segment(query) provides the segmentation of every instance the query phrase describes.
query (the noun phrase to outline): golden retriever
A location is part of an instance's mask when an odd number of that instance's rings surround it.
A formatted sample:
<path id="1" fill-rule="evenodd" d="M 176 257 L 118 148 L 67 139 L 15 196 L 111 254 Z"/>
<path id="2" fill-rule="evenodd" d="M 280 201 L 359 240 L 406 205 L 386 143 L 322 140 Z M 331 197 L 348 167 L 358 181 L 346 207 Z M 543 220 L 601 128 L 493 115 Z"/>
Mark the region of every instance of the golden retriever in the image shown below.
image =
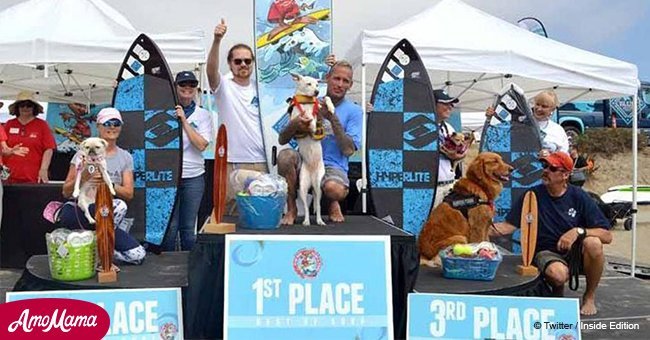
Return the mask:
<path id="1" fill-rule="evenodd" d="M 468 200 L 456 199 L 452 201 L 445 200 L 431 212 L 418 240 L 420 249 L 421 263 L 432 265 L 439 265 L 438 252 L 445 247 L 459 243 L 474 243 L 488 240 L 488 231 L 494 216 L 493 202 L 500 193 L 503 187 L 503 183 L 509 181 L 509 175 L 513 168 L 502 160 L 501 156 L 495 153 L 485 152 L 478 155 L 470 164 L 464 177 L 455 184 L 450 195 L 457 195 Z M 454 208 L 452 204 L 458 207 L 464 205 L 467 210 L 467 219 L 459 208 Z M 470 205 L 471 200 L 475 203 Z"/>

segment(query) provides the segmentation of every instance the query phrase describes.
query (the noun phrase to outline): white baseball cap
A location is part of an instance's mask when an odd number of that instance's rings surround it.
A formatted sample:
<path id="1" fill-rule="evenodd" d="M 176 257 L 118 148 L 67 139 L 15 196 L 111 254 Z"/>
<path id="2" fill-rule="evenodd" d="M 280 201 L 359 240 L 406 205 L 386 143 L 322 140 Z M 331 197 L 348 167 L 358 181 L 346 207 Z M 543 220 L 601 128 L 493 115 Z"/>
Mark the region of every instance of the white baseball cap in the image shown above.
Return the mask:
<path id="1" fill-rule="evenodd" d="M 112 119 L 117 119 L 121 122 L 123 122 L 120 112 L 116 109 L 111 107 L 106 107 L 108 108 L 103 108 L 97 115 L 97 122 L 98 124 L 102 124 Z"/>

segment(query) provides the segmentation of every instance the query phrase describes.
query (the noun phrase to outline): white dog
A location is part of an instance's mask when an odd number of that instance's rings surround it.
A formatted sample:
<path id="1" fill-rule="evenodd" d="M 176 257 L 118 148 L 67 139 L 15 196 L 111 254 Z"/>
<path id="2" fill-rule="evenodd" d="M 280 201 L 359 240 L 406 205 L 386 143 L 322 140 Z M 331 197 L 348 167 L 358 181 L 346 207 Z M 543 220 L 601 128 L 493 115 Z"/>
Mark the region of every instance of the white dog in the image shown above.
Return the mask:
<path id="1" fill-rule="evenodd" d="M 116 195 L 113 184 L 107 171 L 106 159 L 105 158 L 108 144 L 104 139 L 92 137 L 83 141 L 80 145 L 80 150 L 82 158 L 77 166 L 77 171 L 73 193 L 73 197 L 77 199 L 77 204 L 84 213 L 89 223 L 94 224 L 96 223 L 95 219 L 91 216 L 88 209 L 89 205 L 95 202 L 97 188 L 88 181 L 81 185 L 81 174 L 85 168 L 93 176 L 96 171 L 99 171 L 105 183 L 107 184 L 112 195 Z"/>
<path id="2" fill-rule="evenodd" d="M 318 80 L 311 77 L 292 74 L 293 79 L 296 83 L 296 95 L 292 101 L 290 116 L 292 119 L 301 115 L 311 118 L 310 125 L 310 129 L 311 135 L 300 137 L 296 136 L 298 147 L 298 151 L 302 159 L 300 170 L 299 183 L 299 197 L 305 208 L 305 217 L 303 223 L 306 226 L 310 225 L 310 220 L 307 199 L 307 193 L 311 187 L 314 195 L 313 203 L 316 214 L 316 223 L 319 225 L 326 225 L 322 219 L 321 214 L 320 202 L 322 193 L 321 188 L 321 181 L 325 174 L 325 169 L 323 161 L 323 154 L 320 141 L 312 137 L 316 133 L 317 123 L 318 103 L 317 99 L 318 93 Z M 330 112 L 334 114 L 334 105 L 329 97 L 325 97 L 324 102 Z"/>

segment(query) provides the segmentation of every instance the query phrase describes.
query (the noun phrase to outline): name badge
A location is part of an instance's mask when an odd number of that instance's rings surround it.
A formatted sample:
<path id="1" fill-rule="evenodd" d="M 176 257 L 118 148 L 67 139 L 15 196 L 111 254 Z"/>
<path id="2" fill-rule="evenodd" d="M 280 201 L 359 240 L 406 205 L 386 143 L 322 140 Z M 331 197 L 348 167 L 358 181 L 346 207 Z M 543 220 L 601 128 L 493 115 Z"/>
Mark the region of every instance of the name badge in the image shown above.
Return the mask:
<path id="1" fill-rule="evenodd" d="M 10 128 L 9 133 L 12 134 L 18 134 L 20 130 L 19 128 Z"/>

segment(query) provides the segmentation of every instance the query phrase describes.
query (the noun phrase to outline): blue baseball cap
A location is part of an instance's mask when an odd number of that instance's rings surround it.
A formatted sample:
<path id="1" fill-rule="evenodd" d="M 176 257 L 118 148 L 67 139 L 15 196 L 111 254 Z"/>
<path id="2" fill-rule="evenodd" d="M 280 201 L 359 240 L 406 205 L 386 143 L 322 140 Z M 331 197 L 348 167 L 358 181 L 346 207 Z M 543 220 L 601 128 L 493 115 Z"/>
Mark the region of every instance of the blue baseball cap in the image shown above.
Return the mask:
<path id="1" fill-rule="evenodd" d="M 459 102 L 459 99 L 454 97 L 449 96 L 445 90 L 439 89 L 440 90 L 435 90 L 433 91 L 434 97 L 436 102 L 447 104 L 455 104 Z"/>
<path id="2" fill-rule="evenodd" d="M 189 71 L 183 71 L 176 74 L 175 83 L 177 85 L 181 83 L 190 83 L 194 86 L 198 86 L 198 81 L 196 77 L 193 72 Z"/>

